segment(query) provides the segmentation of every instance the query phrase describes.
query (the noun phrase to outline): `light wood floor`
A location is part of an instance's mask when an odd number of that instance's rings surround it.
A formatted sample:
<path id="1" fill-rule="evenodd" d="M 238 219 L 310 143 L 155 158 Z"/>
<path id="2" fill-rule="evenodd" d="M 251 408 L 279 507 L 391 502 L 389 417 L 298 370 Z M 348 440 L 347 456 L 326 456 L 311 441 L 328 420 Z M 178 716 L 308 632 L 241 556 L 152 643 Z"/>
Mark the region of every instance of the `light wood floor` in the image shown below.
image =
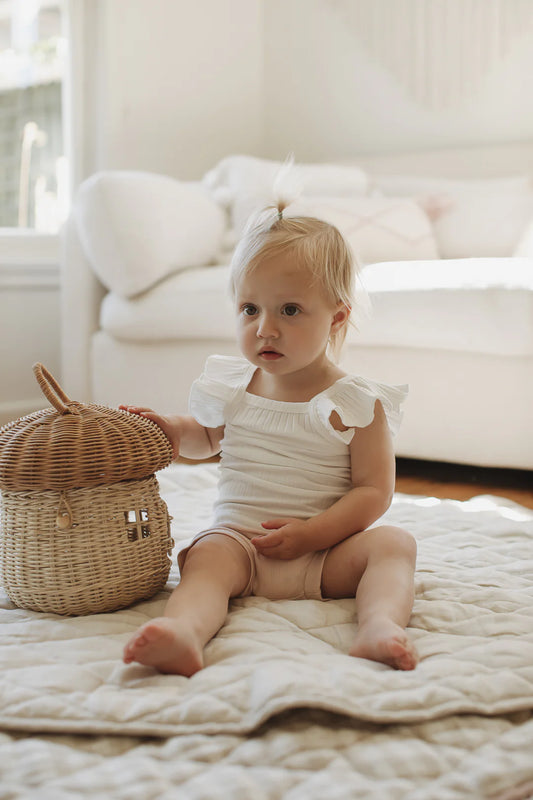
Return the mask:
<path id="1" fill-rule="evenodd" d="M 493 469 L 461 465 L 403 459 L 397 459 L 397 491 L 410 494 L 429 495 L 441 498 L 464 500 L 480 494 L 491 494 L 505 497 L 533 510 L 533 471 L 502 469 Z"/>

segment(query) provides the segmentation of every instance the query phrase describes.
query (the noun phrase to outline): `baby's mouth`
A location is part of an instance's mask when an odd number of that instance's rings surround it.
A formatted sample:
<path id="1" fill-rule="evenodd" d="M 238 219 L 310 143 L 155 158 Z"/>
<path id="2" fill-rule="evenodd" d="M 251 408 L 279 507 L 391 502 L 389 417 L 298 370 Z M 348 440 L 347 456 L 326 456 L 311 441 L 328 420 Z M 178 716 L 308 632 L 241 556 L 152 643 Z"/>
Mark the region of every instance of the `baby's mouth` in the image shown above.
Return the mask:
<path id="1" fill-rule="evenodd" d="M 267 348 L 263 348 L 259 353 L 260 357 L 266 360 L 276 360 L 282 358 L 282 354 L 277 351 L 273 349 Z"/>

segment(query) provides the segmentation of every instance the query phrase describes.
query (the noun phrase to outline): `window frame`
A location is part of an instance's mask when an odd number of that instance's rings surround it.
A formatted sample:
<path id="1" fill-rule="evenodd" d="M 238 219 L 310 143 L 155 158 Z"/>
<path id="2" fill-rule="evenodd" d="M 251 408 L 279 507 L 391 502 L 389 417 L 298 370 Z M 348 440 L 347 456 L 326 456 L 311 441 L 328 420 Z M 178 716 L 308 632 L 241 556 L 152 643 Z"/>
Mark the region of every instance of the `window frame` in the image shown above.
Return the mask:
<path id="1" fill-rule="evenodd" d="M 62 119 L 64 150 L 67 163 L 67 217 L 70 212 L 76 188 L 90 172 L 90 135 L 85 126 L 86 121 L 91 118 L 90 110 L 93 106 L 93 86 L 89 92 L 86 79 L 91 65 L 86 63 L 95 42 L 99 11 L 99 0 L 62 0 L 62 25 L 67 44 L 66 68 L 62 86 Z M 60 259 L 62 228 L 56 233 L 46 233 L 29 228 L 0 227 L 0 288 L 40 285 L 44 288 L 58 287 L 60 283 Z"/>

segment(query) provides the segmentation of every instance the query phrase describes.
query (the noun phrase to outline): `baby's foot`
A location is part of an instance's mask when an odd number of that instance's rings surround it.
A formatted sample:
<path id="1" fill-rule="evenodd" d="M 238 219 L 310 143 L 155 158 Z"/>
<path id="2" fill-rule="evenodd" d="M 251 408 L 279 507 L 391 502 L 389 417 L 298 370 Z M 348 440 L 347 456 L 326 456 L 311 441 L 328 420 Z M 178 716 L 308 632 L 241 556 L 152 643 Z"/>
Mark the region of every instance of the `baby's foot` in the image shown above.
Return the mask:
<path id="1" fill-rule="evenodd" d="M 179 674 L 189 677 L 203 668 L 203 658 L 202 647 L 188 627 L 168 617 L 159 617 L 145 624 L 137 631 L 124 648 L 123 661 L 127 664 L 135 662 L 154 667 L 164 673 Z"/>
<path id="2" fill-rule="evenodd" d="M 370 623 L 359 629 L 349 651 L 350 655 L 380 662 L 401 670 L 411 670 L 415 668 L 419 659 L 417 651 L 403 628 L 390 620 L 386 619 Z"/>

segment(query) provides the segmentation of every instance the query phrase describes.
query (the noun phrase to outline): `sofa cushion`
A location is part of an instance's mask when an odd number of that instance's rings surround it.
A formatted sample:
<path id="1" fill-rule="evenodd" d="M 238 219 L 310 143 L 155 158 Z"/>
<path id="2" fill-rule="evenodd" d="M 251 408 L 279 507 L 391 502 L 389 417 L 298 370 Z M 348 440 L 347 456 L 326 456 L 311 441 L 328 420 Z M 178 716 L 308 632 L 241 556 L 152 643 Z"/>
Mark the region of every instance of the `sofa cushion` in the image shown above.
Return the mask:
<path id="1" fill-rule="evenodd" d="M 229 266 L 218 266 L 186 270 L 170 276 L 146 292 L 130 299 L 112 292 L 105 296 L 101 306 L 100 321 L 102 329 L 111 335 L 120 339 L 151 342 L 151 341 L 205 339 L 235 339 L 235 324 L 233 306 L 228 292 Z"/>
<path id="2" fill-rule="evenodd" d="M 533 355 L 533 258 L 474 258 L 467 259 L 409 262 L 393 262 L 370 265 L 363 273 L 362 280 L 371 300 L 372 314 L 359 325 L 360 331 L 350 330 L 347 341 L 377 346 L 408 347 L 512 356 Z"/>
<path id="3" fill-rule="evenodd" d="M 358 316 L 357 329 L 350 328 L 345 347 L 361 345 L 417 348 L 520 356 L 533 354 L 533 259 L 509 259 L 475 259 L 390 262 L 371 265 L 364 270 L 362 280 L 371 300 L 373 312 L 368 320 Z M 108 293 L 101 307 L 101 326 L 107 333 L 119 339 L 142 342 L 181 340 L 185 342 L 204 340 L 233 341 L 235 336 L 234 312 L 227 290 L 229 266 L 218 266 L 187 271 L 170 277 L 141 296 L 129 299 Z"/>
<path id="4" fill-rule="evenodd" d="M 438 252 L 430 221 L 427 215 L 416 202 L 408 198 L 359 197 L 347 198 L 338 198 L 302 198 L 289 206 L 285 215 L 306 215 L 315 216 L 336 226 L 349 242 L 360 265 L 392 260 L 438 259 Z"/>
<path id="5" fill-rule="evenodd" d="M 241 155 L 234 155 L 221 160 L 204 178 L 204 182 L 218 202 L 229 210 L 233 229 L 236 237 L 240 236 L 251 213 L 272 204 L 274 200 L 274 183 L 278 174 L 283 166 L 282 162 Z M 294 175 L 304 196 L 346 197 L 364 195 L 368 188 L 368 178 L 365 172 L 357 166 L 349 166 L 321 163 L 317 164 L 297 164 L 294 168 Z"/>
<path id="6" fill-rule="evenodd" d="M 513 254 L 524 229 L 533 217 L 533 188 L 529 177 L 501 178 L 478 180 L 455 180 L 394 175 L 374 177 L 374 188 L 386 196 L 409 196 L 417 200 L 433 219 L 434 230 L 440 255 L 444 258 L 452 258 L 509 256 Z"/>
<path id="7" fill-rule="evenodd" d="M 99 279 L 106 287 L 121 296 L 130 297 L 144 291 L 169 274 L 188 267 L 206 265 L 215 260 L 221 248 L 226 225 L 225 214 L 213 200 L 203 185 L 197 182 L 182 182 L 166 176 L 143 172 L 112 171 L 97 173 L 83 183 L 78 192 L 73 211 L 80 239 L 86 255 Z"/>

